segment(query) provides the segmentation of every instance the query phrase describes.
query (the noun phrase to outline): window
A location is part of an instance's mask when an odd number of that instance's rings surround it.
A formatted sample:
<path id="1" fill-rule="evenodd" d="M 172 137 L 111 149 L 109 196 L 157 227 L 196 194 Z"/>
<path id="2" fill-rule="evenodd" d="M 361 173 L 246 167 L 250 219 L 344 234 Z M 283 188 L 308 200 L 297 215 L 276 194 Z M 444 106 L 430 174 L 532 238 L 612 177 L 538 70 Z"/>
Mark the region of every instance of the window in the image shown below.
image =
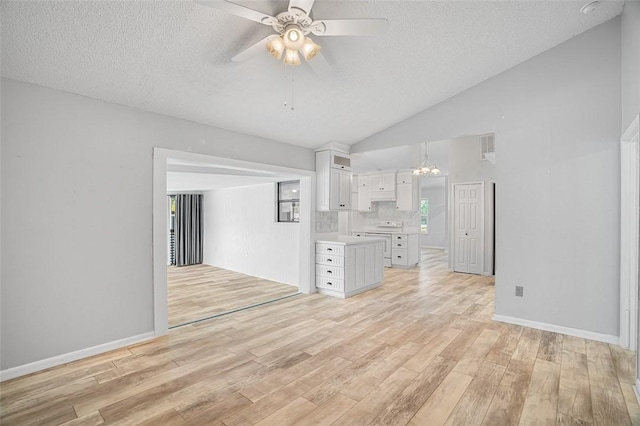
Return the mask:
<path id="1" fill-rule="evenodd" d="M 279 182 L 277 185 L 278 198 L 277 213 L 278 222 L 299 222 L 299 199 L 300 181 L 289 181 L 287 182 Z"/>
<path id="2" fill-rule="evenodd" d="M 429 202 L 429 198 L 420 198 L 420 233 L 428 233 L 428 224 Z"/>

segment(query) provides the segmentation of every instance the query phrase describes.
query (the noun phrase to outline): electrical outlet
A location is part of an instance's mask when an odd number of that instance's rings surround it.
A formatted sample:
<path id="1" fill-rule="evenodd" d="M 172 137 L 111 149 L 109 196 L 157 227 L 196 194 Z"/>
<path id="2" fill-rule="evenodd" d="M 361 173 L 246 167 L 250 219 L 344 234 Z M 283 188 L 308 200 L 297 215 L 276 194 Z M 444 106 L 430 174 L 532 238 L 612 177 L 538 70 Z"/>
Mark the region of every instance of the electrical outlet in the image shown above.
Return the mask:
<path id="1" fill-rule="evenodd" d="M 519 297 L 523 297 L 523 286 L 515 286 L 515 296 Z"/>

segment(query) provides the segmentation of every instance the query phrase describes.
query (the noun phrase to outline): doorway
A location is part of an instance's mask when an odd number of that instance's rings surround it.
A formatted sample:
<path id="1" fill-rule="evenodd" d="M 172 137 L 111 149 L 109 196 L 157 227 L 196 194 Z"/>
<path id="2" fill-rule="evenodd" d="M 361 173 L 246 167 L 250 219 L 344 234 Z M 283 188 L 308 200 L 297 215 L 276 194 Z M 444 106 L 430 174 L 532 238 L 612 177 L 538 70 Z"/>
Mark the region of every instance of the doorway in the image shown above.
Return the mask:
<path id="1" fill-rule="evenodd" d="M 169 328 L 167 252 L 169 244 L 169 225 L 170 217 L 167 213 L 167 173 L 171 164 L 183 167 L 196 164 L 200 169 L 195 172 L 212 177 L 211 168 L 219 172 L 224 169 L 224 174 L 232 175 L 233 179 L 252 179 L 263 178 L 262 184 L 274 187 L 276 181 L 282 177 L 300 179 L 300 219 L 297 232 L 293 233 L 292 245 L 295 249 L 288 262 L 294 276 L 295 286 L 287 286 L 295 291 L 309 294 L 312 289 L 313 275 L 312 266 L 314 217 L 311 213 L 315 210 L 313 172 L 219 157 L 155 148 L 154 153 L 153 233 L 154 237 L 154 327 L 156 336 L 166 334 Z M 245 273 L 243 277 L 227 277 L 226 281 L 233 281 L 247 285 L 249 279 L 255 279 L 256 275 Z M 256 264 L 251 258 L 251 250 L 237 254 L 246 265 Z M 276 250 L 269 250 L 268 245 L 261 245 L 264 254 L 268 255 Z M 235 204 L 247 206 L 247 198 Z M 275 213 L 275 205 L 264 210 Z M 204 210 L 211 209 L 211 204 L 204 204 Z M 252 236 L 245 238 L 245 241 L 254 241 Z M 245 304 L 233 310 L 248 308 Z M 202 191 L 202 188 L 191 188 L 192 191 Z M 248 209 L 255 216 L 255 205 L 253 210 Z M 207 256 L 207 246 L 205 246 L 205 260 Z M 227 207 L 234 204 L 228 202 Z M 231 226 L 226 223 L 222 226 Z M 209 246 L 209 255 L 212 252 Z"/>

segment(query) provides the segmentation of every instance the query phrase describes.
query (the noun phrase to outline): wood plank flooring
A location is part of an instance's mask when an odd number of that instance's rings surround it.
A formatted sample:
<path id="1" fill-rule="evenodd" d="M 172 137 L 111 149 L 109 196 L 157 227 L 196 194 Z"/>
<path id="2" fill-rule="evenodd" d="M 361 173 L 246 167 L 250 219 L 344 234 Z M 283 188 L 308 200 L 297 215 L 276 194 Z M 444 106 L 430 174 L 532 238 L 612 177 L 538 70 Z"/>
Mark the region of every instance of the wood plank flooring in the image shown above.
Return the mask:
<path id="1" fill-rule="evenodd" d="M 169 326 L 179 325 L 243 307 L 254 305 L 297 293 L 298 289 L 294 286 L 254 277 L 212 266 L 202 264 L 177 267 L 173 266 L 167 268 L 168 303 L 168 314 Z"/>
<path id="2" fill-rule="evenodd" d="M 0 387 L 1 424 L 6 425 L 88 425 L 111 424 L 184 425 L 491 425 L 640 425 L 640 409 L 633 394 L 634 354 L 611 345 L 492 321 L 493 278 L 447 272 L 444 253 L 425 249 L 420 266 L 411 270 L 386 269 L 383 286 L 344 301 L 320 295 L 299 295 L 270 304 L 172 330 L 168 336 L 2 383 Z"/>

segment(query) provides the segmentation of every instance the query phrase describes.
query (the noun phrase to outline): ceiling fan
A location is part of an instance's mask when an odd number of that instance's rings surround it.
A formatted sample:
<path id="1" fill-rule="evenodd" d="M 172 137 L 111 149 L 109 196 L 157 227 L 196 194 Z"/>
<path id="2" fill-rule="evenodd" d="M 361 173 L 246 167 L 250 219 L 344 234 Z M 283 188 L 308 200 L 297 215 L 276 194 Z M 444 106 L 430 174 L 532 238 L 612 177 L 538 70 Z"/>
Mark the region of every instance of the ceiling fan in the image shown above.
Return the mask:
<path id="1" fill-rule="evenodd" d="M 231 61 L 240 62 L 248 60 L 266 49 L 273 56 L 279 60 L 284 56 L 284 63 L 288 65 L 300 65 L 300 53 L 315 72 L 322 75 L 328 73 L 330 67 L 320 52 L 321 47 L 307 35 L 312 34 L 316 36 L 370 36 L 382 33 L 387 30 L 388 22 L 385 18 L 363 19 L 313 20 L 310 16 L 314 0 L 290 0 L 288 10 L 278 14 L 274 17 L 238 4 L 224 0 L 195 0 L 196 3 L 221 10 L 272 27 L 276 33 L 268 36 L 233 57 Z"/>

